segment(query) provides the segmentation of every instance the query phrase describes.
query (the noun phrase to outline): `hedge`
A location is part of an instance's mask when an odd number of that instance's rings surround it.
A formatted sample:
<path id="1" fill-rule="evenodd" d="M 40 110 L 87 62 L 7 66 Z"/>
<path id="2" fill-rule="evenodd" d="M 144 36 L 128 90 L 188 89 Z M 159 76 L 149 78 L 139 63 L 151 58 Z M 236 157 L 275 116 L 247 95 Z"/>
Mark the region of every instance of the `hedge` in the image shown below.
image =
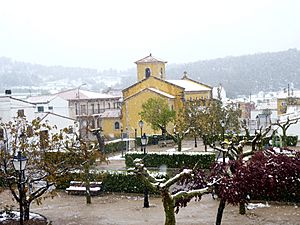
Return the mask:
<path id="1" fill-rule="evenodd" d="M 104 153 L 107 154 L 118 152 L 121 152 L 123 148 L 124 149 L 125 149 L 126 143 L 125 141 L 120 141 L 118 142 L 112 142 L 108 144 L 105 144 Z"/>
<path id="2" fill-rule="evenodd" d="M 158 152 L 159 153 L 152 152 L 145 155 L 140 152 L 128 152 L 125 156 L 125 161 L 126 167 L 134 167 L 134 162 L 133 164 L 134 159 L 139 158 L 143 159 L 145 167 L 154 167 L 158 168 L 164 164 L 167 168 L 193 168 L 197 162 L 199 167 L 203 169 L 210 169 L 212 164 L 214 163 L 216 158 L 215 153 L 191 152 L 176 152 L 172 153 Z"/>
<path id="3" fill-rule="evenodd" d="M 101 171 L 95 172 L 90 174 L 90 181 L 102 181 L 101 190 L 104 192 L 114 192 L 135 193 L 143 193 L 145 187 L 143 182 L 139 179 L 137 175 L 129 173 L 125 171 L 107 172 L 109 171 Z M 81 180 L 82 174 L 78 173 L 69 173 L 57 180 L 56 185 L 57 189 L 65 189 L 69 187 L 70 181 L 75 180 Z M 153 187 L 149 186 L 148 187 L 149 192 L 153 194 L 158 194 L 158 191 L 153 189 Z M 159 178 L 166 177 L 168 175 L 156 174 L 156 177 L 159 176 Z"/>

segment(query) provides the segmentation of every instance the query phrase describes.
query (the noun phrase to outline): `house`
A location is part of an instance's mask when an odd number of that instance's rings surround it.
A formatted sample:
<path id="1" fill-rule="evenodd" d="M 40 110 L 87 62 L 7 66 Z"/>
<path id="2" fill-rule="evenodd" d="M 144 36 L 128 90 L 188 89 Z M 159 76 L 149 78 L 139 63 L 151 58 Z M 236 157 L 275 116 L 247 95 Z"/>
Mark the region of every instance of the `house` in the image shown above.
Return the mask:
<path id="1" fill-rule="evenodd" d="M 80 88 L 77 88 L 57 93 L 56 95 L 68 101 L 69 116 L 74 119 L 79 120 L 79 128 L 82 134 L 87 135 L 92 138 L 88 133 L 85 128 L 88 127 L 91 129 L 102 128 L 103 134 L 107 136 L 112 137 L 120 133 L 120 126 L 115 126 L 115 122 L 116 124 L 120 123 L 121 107 L 122 96 L 119 94 L 114 95 L 112 94 L 101 93 L 82 90 Z"/>
<path id="2" fill-rule="evenodd" d="M 6 123 L 10 121 L 19 116 L 23 117 L 27 117 L 25 118 L 30 121 L 34 119 L 35 119 L 35 108 L 36 108 L 35 104 L 31 103 L 27 101 L 23 100 L 13 97 L 10 95 L 6 95 L 4 96 L 0 96 L 0 114 L 1 122 Z"/>
<path id="3" fill-rule="evenodd" d="M 135 62 L 137 66 L 137 83 L 134 84 L 126 88 L 122 91 L 123 95 L 122 112 L 122 128 L 128 130 L 130 138 L 134 136 L 136 130 L 139 130 L 138 122 L 141 118 L 139 114 L 142 110 L 142 104 L 151 98 L 159 97 L 165 99 L 168 103 L 170 108 L 178 112 L 184 105 L 185 101 L 205 99 L 212 99 L 212 87 L 193 80 L 188 77 L 186 71 L 181 79 L 177 80 L 167 80 L 166 78 L 165 69 L 166 61 L 155 58 L 150 54 L 150 55 Z M 152 130 L 149 124 L 144 123 L 143 131 L 149 134 L 153 134 L 157 132 Z"/>
<path id="4" fill-rule="evenodd" d="M 35 118 L 40 118 L 43 122 L 47 121 L 51 126 L 56 126 L 58 130 L 65 128 L 69 128 L 74 130 L 78 128 L 77 127 L 76 121 L 74 118 L 70 117 L 69 109 L 69 105 L 68 101 L 64 99 L 57 95 L 45 95 L 41 96 L 34 96 L 27 98 L 27 101 L 35 105 L 35 109 L 34 114 L 35 114 Z"/>

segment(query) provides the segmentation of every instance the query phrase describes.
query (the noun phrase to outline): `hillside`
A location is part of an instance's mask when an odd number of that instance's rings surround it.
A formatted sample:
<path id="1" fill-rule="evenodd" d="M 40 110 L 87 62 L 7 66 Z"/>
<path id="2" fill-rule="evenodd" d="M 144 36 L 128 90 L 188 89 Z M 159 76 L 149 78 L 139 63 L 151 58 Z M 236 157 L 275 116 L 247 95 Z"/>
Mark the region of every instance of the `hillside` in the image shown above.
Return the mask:
<path id="1" fill-rule="evenodd" d="M 276 91 L 285 87 L 289 84 L 299 89 L 300 87 L 300 51 L 296 49 L 291 49 L 286 51 L 271 53 L 264 53 L 234 57 L 221 58 L 212 60 L 198 61 L 196 62 L 169 66 L 167 71 L 168 77 L 177 78 L 182 76 L 183 71 L 187 71 L 190 77 L 199 81 L 215 86 L 222 84 L 226 91 L 228 96 L 235 97 L 238 95 L 247 95 L 261 91 Z"/>
<path id="2" fill-rule="evenodd" d="M 221 84 L 225 89 L 229 97 L 235 97 L 238 95 L 247 95 L 261 91 L 275 91 L 287 87 L 288 83 L 296 88 L 300 89 L 300 51 L 296 49 L 290 49 L 286 51 L 270 53 L 263 53 L 234 57 L 229 57 L 210 60 L 205 60 L 183 64 L 173 64 L 167 65 L 167 79 L 177 79 L 181 77 L 184 71 L 187 71 L 190 77 L 204 83 L 214 86 Z M 110 86 L 125 88 L 136 81 L 136 72 L 134 68 L 124 71 L 110 70 L 98 71 L 95 69 L 74 67 L 52 66 L 46 66 L 28 63 L 14 61 L 8 58 L 0 57 L 0 90 L 2 94 L 5 89 L 42 89 L 47 86 L 51 90 L 51 85 L 57 88 L 65 89 L 78 86 L 84 82 L 88 84 L 88 88 L 92 90 L 98 91 Z"/>

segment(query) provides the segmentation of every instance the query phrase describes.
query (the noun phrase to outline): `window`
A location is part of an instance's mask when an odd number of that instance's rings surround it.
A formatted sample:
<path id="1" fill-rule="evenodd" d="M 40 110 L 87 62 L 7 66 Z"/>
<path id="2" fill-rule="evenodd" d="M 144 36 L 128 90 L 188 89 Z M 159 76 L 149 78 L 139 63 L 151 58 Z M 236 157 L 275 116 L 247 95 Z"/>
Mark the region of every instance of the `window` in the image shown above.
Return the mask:
<path id="1" fill-rule="evenodd" d="M 75 115 L 78 115 L 78 105 L 79 104 L 75 103 Z"/>
<path id="2" fill-rule="evenodd" d="M 24 117 L 25 116 L 24 111 L 24 109 L 21 109 L 17 111 L 17 116 L 20 117 Z"/>
<path id="3" fill-rule="evenodd" d="M 94 104 L 91 104 L 91 109 L 93 115 L 95 112 Z"/>
<path id="4" fill-rule="evenodd" d="M 44 107 L 42 106 L 38 106 L 37 109 L 38 112 L 44 112 Z"/>
<path id="5" fill-rule="evenodd" d="M 98 113 L 100 113 L 100 103 L 98 102 L 97 107 L 98 109 Z"/>
<path id="6" fill-rule="evenodd" d="M 80 114 L 82 115 L 83 114 L 87 114 L 86 111 L 86 105 L 81 105 L 80 111 L 81 109 Z"/>
<path id="7" fill-rule="evenodd" d="M 150 77 L 151 73 L 151 72 L 150 68 L 146 68 L 145 71 L 145 76 L 146 78 Z"/>
<path id="8" fill-rule="evenodd" d="M 161 68 L 160 71 L 161 78 L 163 78 L 163 68 Z"/>
<path id="9" fill-rule="evenodd" d="M 120 125 L 119 122 L 115 122 L 114 126 L 116 130 L 120 129 Z"/>
<path id="10" fill-rule="evenodd" d="M 110 109 L 110 103 L 108 103 L 108 109 Z"/>
<path id="11" fill-rule="evenodd" d="M 49 110 L 53 110 L 53 106 L 49 106 L 48 109 Z"/>

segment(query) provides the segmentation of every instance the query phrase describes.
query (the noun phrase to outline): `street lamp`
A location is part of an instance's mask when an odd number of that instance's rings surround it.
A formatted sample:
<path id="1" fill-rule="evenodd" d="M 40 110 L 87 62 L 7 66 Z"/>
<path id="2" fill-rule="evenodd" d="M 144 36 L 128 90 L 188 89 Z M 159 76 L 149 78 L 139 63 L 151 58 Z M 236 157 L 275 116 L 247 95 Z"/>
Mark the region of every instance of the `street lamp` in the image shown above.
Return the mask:
<path id="1" fill-rule="evenodd" d="M 145 133 L 144 133 L 142 137 L 141 138 L 141 144 L 143 151 L 144 149 L 144 154 L 146 154 L 146 146 L 148 143 L 148 139 Z"/>
<path id="2" fill-rule="evenodd" d="M 22 156 L 20 151 L 19 150 L 17 156 L 14 156 L 13 161 L 13 165 L 15 169 L 15 170 L 19 172 L 19 179 L 18 183 L 19 195 L 20 213 L 20 225 L 23 225 L 23 198 L 24 184 L 22 180 L 23 180 L 24 175 L 24 171 L 26 167 L 27 159 L 26 157 Z"/>
<path id="3" fill-rule="evenodd" d="M 142 131 L 144 124 L 144 123 L 141 119 L 138 124 L 139 124 L 141 135 L 141 140 L 142 138 Z M 143 147 L 141 143 L 141 151 L 143 151 Z"/>
<path id="4" fill-rule="evenodd" d="M 224 127 L 225 129 L 225 124 L 224 120 L 221 120 L 220 122 L 222 129 L 222 143 L 224 140 L 224 136 L 225 131 Z"/>
<path id="5" fill-rule="evenodd" d="M 148 195 L 149 197 L 149 192 L 147 186 L 145 186 L 144 191 L 144 208 L 149 208 L 149 200 Z M 144 154 L 146 154 L 146 146 L 148 143 L 148 139 L 145 133 L 144 133 L 141 138 L 141 146 L 144 151 Z"/>

